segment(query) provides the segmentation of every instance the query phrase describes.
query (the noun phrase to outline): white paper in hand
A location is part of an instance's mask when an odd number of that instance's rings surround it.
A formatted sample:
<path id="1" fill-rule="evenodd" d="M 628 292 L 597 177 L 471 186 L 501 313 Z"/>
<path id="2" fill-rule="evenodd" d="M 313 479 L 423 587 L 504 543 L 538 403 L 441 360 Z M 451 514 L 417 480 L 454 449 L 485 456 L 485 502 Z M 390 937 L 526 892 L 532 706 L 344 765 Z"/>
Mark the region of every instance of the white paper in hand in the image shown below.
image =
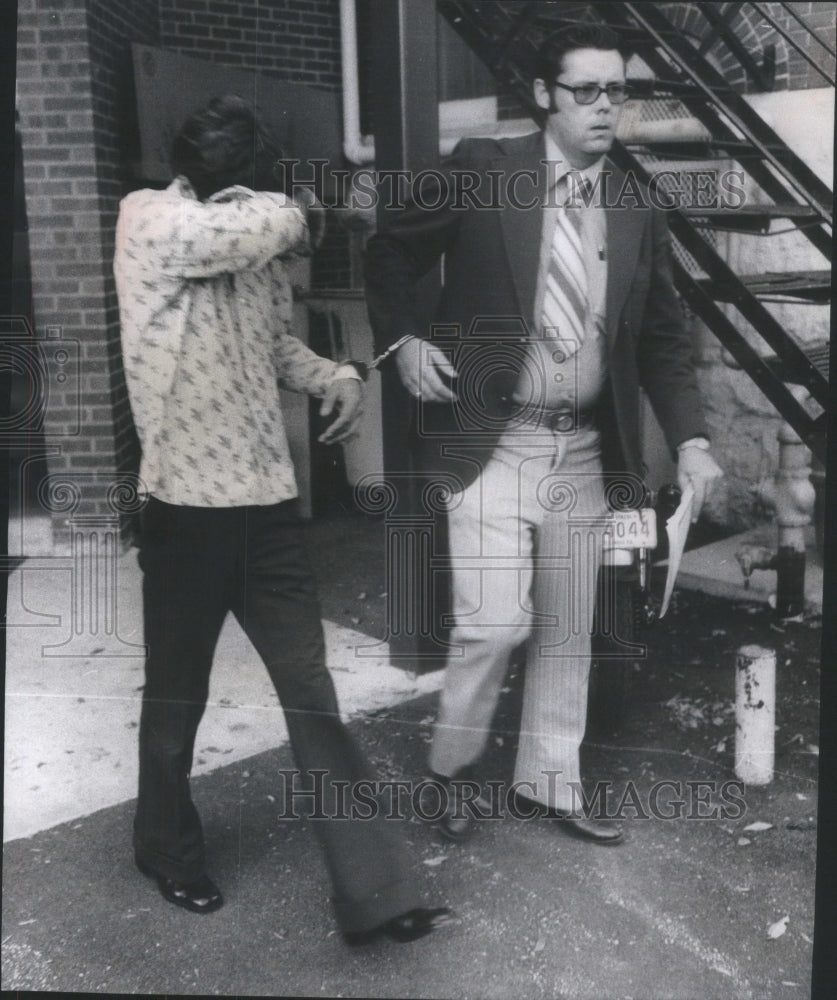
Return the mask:
<path id="1" fill-rule="evenodd" d="M 691 486 L 687 486 L 682 495 L 680 504 L 676 510 L 666 522 L 666 531 L 669 543 L 668 569 L 662 604 L 659 614 L 659 619 L 664 616 L 668 608 L 679 568 L 690 526 L 694 491 Z"/>

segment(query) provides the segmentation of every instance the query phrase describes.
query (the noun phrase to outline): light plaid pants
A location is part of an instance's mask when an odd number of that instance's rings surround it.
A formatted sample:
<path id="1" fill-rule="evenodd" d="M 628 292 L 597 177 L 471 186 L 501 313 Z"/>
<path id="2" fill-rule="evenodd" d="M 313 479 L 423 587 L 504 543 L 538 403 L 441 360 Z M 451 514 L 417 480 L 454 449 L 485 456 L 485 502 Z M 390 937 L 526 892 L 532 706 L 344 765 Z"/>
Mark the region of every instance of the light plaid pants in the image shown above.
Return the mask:
<path id="1" fill-rule="evenodd" d="M 562 434 L 540 425 L 506 433 L 478 478 L 466 489 L 452 498 L 448 511 L 455 625 L 430 755 L 430 767 L 439 774 L 450 776 L 478 759 L 484 748 L 512 651 L 528 637 L 521 730 L 514 780 L 528 783 L 520 792 L 553 808 L 570 810 L 578 801 L 571 784 L 580 781 L 579 750 L 585 728 L 592 625 L 605 507 L 598 431 L 589 427 Z"/>

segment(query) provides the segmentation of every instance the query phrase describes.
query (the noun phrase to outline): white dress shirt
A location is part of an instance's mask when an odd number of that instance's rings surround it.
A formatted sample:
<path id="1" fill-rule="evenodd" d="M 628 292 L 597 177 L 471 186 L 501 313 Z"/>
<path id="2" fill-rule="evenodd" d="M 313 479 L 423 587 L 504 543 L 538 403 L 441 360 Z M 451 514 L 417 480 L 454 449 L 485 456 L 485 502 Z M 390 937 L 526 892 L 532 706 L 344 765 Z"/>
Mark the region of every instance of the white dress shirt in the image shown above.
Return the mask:
<path id="1" fill-rule="evenodd" d="M 518 405 L 533 405 L 537 408 L 550 409 L 577 405 L 583 409 L 592 407 L 598 398 L 607 374 L 605 336 L 607 269 L 606 220 L 603 208 L 594 197 L 589 205 L 584 205 L 581 210 L 581 242 L 588 282 L 588 300 L 585 315 L 585 337 L 580 349 L 566 361 L 560 363 L 555 356 L 555 342 L 536 327 L 529 349 L 529 368 L 535 377 L 523 379 L 515 396 Z M 535 324 L 539 324 L 543 309 L 544 292 L 560 200 L 555 198 L 555 186 L 568 171 L 573 169 L 550 134 L 545 133 L 549 193 L 543 213 L 538 276 L 534 306 Z M 589 167 L 579 171 L 596 192 L 597 179 L 605 164 L 603 157 Z M 538 398 L 530 399 L 534 387 Z"/>

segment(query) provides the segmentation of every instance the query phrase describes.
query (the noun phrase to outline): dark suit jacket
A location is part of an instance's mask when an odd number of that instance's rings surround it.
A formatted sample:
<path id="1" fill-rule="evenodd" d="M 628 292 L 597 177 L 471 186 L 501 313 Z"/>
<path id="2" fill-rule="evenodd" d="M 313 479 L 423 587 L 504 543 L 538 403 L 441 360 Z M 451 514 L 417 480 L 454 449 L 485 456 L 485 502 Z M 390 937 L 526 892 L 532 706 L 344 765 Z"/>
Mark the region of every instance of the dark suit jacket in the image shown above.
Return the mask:
<path id="1" fill-rule="evenodd" d="M 416 411 L 413 432 L 426 469 L 453 472 L 468 484 L 516 413 L 511 397 L 525 353 L 525 340 L 536 328 L 533 315 L 546 188 L 545 140 L 541 132 L 518 138 L 463 140 L 438 176 L 426 175 L 415 202 L 396 215 L 388 229 L 370 238 L 366 258 L 367 301 L 378 353 L 409 332 L 445 348 L 459 372 L 457 405 L 427 404 Z M 669 233 L 663 213 L 651 207 L 635 207 L 629 198 L 624 206 L 606 208 L 608 275 L 606 295 L 606 332 L 609 378 L 601 400 L 603 461 L 608 472 L 642 474 L 639 435 L 639 386 L 646 391 L 672 451 L 682 441 L 705 432 L 692 357 L 692 348 L 672 280 Z M 416 283 L 444 253 L 443 287 L 434 327 L 421 329 L 417 319 Z M 608 162 L 607 197 L 617 200 L 625 175 Z"/>

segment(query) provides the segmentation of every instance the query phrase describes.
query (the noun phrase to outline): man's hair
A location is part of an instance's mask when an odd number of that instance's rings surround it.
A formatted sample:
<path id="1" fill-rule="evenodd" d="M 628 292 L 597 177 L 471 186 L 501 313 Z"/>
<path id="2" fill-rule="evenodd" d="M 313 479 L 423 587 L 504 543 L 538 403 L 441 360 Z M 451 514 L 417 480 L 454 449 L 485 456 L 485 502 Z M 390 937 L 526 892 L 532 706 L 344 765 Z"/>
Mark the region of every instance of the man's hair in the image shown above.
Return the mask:
<path id="1" fill-rule="evenodd" d="M 626 62 L 631 53 L 616 33 L 606 25 L 593 22 L 571 22 L 551 34 L 540 47 L 535 58 L 533 68 L 533 78 L 543 80 L 548 86 L 563 72 L 565 55 L 569 52 L 580 49 L 617 50 Z"/>
<path id="2" fill-rule="evenodd" d="M 224 95 L 213 99 L 203 108 L 189 117 L 182 126 L 173 142 L 171 160 L 174 172 L 187 177 L 201 201 L 223 188 L 238 184 L 257 190 L 279 190 L 280 186 L 274 175 L 273 166 L 284 155 L 276 142 L 258 121 L 251 106 L 237 95 Z"/>

